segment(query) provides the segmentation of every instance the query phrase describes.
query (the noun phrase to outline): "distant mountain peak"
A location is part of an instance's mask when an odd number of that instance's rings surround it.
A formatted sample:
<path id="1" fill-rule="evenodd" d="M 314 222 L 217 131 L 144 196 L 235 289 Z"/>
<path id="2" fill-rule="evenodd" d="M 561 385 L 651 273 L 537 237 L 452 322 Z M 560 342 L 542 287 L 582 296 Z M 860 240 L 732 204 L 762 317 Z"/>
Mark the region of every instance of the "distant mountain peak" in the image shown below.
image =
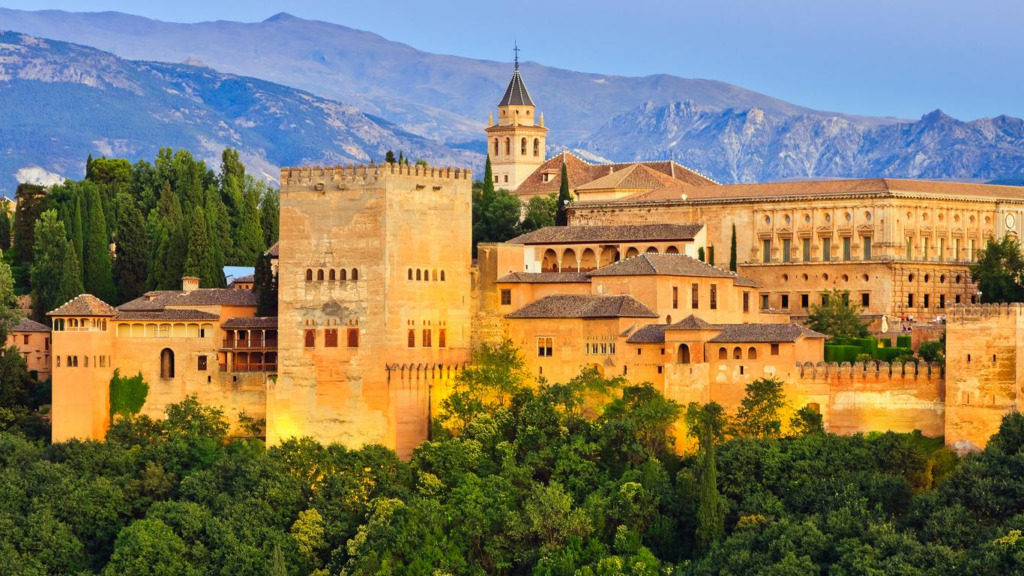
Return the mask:
<path id="1" fill-rule="evenodd" d="M 924 122 L 956 121 L 955 119 L 944 112 L 940 109 L 935 109 L 935 110 L 924 115 L 920 118 Z"/>
<path id="2" fill-rule="evenodd" d="M 276 22 L 297 21 L 301 19 L 289 13 L 285 12 L 280 12 L 276 14 L 269 17 L 263 21 L 265 23 Z"/>
<path id="3" fill-rule="evenodd" d="M 194 56 L 189 56 L 183 63 L 186 65 L 205 68 L 211 68 L 205 62 L 198 58 Z"/>

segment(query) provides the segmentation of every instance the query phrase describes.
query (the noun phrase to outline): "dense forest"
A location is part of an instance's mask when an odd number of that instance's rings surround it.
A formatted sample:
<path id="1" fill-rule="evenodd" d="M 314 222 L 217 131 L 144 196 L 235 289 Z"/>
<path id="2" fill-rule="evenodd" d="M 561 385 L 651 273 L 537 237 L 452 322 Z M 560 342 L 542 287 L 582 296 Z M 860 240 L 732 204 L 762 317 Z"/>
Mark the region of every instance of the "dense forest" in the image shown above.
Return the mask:
<path id="1" fill-rule="evenodd" d="M 1024 415 L 1009 414 L 985 451 L 959 460 L 938 441 L 915 435 L 889 433 L 844 437 L 822 432 L 820 417 L 807 409 L 782 422 L 783 388 L 776 380 L 755 381 L 737 414 L 725 415 L 717 404 L 684 407 L 662 397 L 654 388 L 586 372 L 567 383 L 530 382 L 520 353 L 507 344 L 479 349 L 434 423 L 431 439 L 418 447 L 408 463 L 380 445 L 353 449 L 302 438 L 268 448 L 260 439 L 228 440 L 224 414 L 190 399 L 170 407 L 162 421 L 128 414 L 117 416 L 105 442 L 73 442 L 49 445 L 17 426 L 0 433 L 0 574 L 234 575 L 477 574 L 609 575 L 616 574 L 909 575 L 993 575 L 1024 571 Z M 684 457 L 675 454 L 676 436 L 699 447 Z"/>
<path id="2" fill-rule="evenodd" d="M 219 172 L 215 172 L 187 151 L 162 148 L 152 163 L 142 160 L 132 164 L 123 159 L 89 158 L 84 180 L 64 182 L 49 189 L 25 184 L 18 187 L 16 212 L 12 223 L 5 213 L 0 219 L 0 237 L 4 228 L 13 229 L 13 247 L 3 246 L 7 263 L 11 266 L 17 292 L 33 294 L 33 317 L 45 322 L 45 313 L 85 291 L 115 306 L 151 290 L 180 288 L 182 275 L 200 276 L 203 288 L 224 286 L 223 265 L 258 266 L 266 249 L 278 239 L 279 195 L 263 182 L 247 174 L 236 150 L 225 149 Z"/>

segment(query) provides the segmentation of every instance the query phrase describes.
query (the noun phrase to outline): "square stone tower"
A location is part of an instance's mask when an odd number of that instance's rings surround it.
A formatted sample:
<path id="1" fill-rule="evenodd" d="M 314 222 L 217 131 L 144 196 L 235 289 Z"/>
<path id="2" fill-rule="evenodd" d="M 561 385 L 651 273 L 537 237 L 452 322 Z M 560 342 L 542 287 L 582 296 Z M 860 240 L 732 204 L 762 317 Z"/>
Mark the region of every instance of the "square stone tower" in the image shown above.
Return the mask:
<path id="1" fill-rule="evenodd" d="M 385 164 L 379 166 L 282 168 L 281 181 L 281 228 L 279 250 L 279 377 L 267 392 L 267 442 L 276 443 L 293 436 L 311 436 L 324 443 L 342 442 L 347 446 L 381 443 L 407 456 L 427 435 L 433 375 L 447 373 L 469 360 L 471 317 L 471 171 Z M 397 368 L 415 378 L 392 377 Z"/>
<path id="2" fill-rule="evenodd" d="M 546 159 L 546 135 L 548 130 L 544 126 L 543 115 L 537 120 L 534 104 L 519 72 L 519 65 L 517 56 L 513 75 L 498 106 L 498 123 L 489 118 L 487 130 L 488 154 L 491 161 L 495 189 L 503 188 L 514 192 Z"/>

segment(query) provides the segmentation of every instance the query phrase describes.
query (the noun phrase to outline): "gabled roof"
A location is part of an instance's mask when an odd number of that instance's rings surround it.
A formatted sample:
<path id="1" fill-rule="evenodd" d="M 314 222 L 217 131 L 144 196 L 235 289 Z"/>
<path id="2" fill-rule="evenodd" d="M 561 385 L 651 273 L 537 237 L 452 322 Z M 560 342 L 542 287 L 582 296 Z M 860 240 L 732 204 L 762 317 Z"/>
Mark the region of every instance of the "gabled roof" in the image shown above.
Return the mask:
<path id="1" fill-rule="evenodd" d="M 667 327 L 665 324 L 651 324 L 642 327 L 629 336 L 627 343 L 636 344 L 665 343 L 665 331 Z"/>
<path id="2" fill-rule="evenodd" d="M 692 241 L 703 228 L 704 224 L 648 224 L 642 225 L 565 226 L 549 226 L 519 236 L 508 241 L 506 243 L 530 245 L 629 242 Z"/>
<path id="3" fill-rule="evenodd" d="M 504 94 L 498 106 L 535 106 L 522 79 L 517 65 Z"/>
<path id="4" fill-rule="evenodd" d="M 9 331 L 14 332 L 51 332 L 50 328 L 43 324 L 39 323 L 27 318 L 21 318 L 17 324 Z"/>
<path id="5" fill-rule="evenodd" d="M 666 254 L 644 253 L 590 272 L 591 276 L 646 276 L 653 275 L 722 278 L 734 279 L 736 284 L 743 286 L 757 286 L 753 281 L 739 276 L 683 254 Z"/>
<path id="6" fill-rule="evenodd" d="M 241 290 L 223 288 L 199 289 L 189 291 L 151 291 L 136 299 L 117 307 L 119 311 L 156 311 L 171 307 L 208 306 L 256 306 L 256 293 L 250 290 Z"/>
<path id="7" fill-rule="evenodd" d="M 718 329 L 722 327 L 713 325 L 696 316 L 691 314 L 682 320 L 673 324 L 668 326 L 668 329 L 673 330 L 697 330 Z"/>
<path id="8" fill-rule="evenodd" d="M 226 320 L 221 326 L 225 329 L 276 329 L 278 325 L 278 317 L 234 317 Z"/>
<path id="9" fill-rule="evenodd" d="M 506 316 L 511 319 L 566 318 L 598 319 L 603 318 L 659 318 L 658 314 L 631 296 L 625 295 L 584 295 L 556 294 L 537 300 Z"/>
<path id="10" fill-rule="evenodd" d="M 513 193 L 520 196 L 532 196 L 558 193 L 561 185 L 561 166 L 565 163 L 570 189 L 574 190 L 598 179 L 633 166 L 640 165 L 671 178 L 669 182 L 685 187 L 697 187 L 716 186 L 716 182 L 672 160 L 598 164 L 589 163 L 569 152 L 563 152 L 547 160 L 536 169 Z M 543 180 L 545 172 L 552 175 L 548 181 Z"/>
<path id="11" fill-rule="evenodd" d="M 609 189 L 646 190 L 678 185 L 679 181 L 670 176 L 657 171 L 646 165 L 635 163 L 616 171 L 615 166 L 609 166 L 609 173 L 576 188 L 577 191 L 601 190 Z"/>
<path id="12" fill-rule="evenodd" d="M 90 294 L 81 294 L 68 302 L 47 314 L 49 316 L 87 316 L 106 317 L 115 315 L 116 311 L 113 307 L 94 296 Z"/>
<path id="13" fill-rule="evenodd" d="M 708 341 L 712 343 L 767 343 L 794 342 L 801 337 L 825 339 L 825 335 L 808 329 L 796 324 L 737 324 L 719 326 L 722 331 Z"/>
<path id="14" fill-rule="evenodd" d="M 590 283 L 590 279 L 588 275 L 584 273 L 567 272 L 563 273 L 553 272 L 529 273 L 523 273 L 521 272 L 508 274 L 497 279 L 495 283 L 522 283 L 531 284 L 554 283 Z"/>

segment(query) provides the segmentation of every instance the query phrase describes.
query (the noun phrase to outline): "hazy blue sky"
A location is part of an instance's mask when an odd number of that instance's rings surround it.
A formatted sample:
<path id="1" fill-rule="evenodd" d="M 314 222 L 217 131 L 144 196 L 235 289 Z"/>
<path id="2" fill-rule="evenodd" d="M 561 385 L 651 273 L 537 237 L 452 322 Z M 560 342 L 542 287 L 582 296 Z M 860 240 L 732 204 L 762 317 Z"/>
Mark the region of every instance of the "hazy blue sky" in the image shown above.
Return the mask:
<path id="1" fill-rule="evenodd" d="M 938 107 L 963 120 L 1002 114 L 1024 116 L 1024 6 L 1020 0 L 652 0 L 537 1 L 449 0 L 444 2 L 291 0 L 0 0 L 8 8 L 91 11 L 116 10 L 174 22 L 217 20 L 257 21 L 281 11 L 370 31 L 427 51 L 498 60 L 510 60 L 512 40 L 518 38 L 523 58 L 575 70 L 627 75 L 664 73 L 725 81 L 813 108 L 863 114 L 915 118 Z"/>

